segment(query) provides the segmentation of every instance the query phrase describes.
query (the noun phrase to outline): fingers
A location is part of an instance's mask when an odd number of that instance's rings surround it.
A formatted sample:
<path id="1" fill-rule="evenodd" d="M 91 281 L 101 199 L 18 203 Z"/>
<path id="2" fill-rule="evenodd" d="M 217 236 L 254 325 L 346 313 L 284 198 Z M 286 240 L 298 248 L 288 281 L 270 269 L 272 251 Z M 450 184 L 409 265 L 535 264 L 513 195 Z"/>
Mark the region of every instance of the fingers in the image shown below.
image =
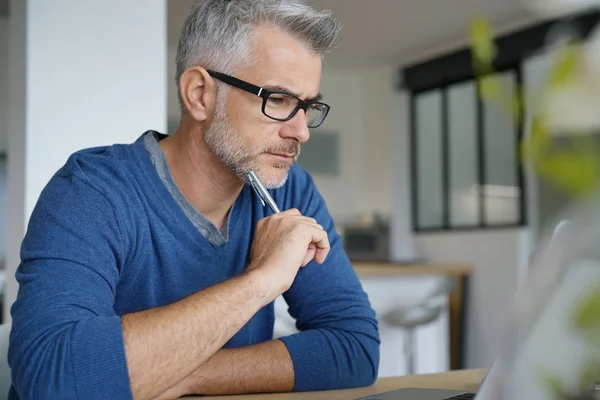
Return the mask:
<path id="1" fill-rule="evenodd" d="M 299 210 L 295 209 L 290 209 L 277 214 L 275 214 L 271 217 L 275 218 L 284 219 L 289 219 L 293 220 L 311 222 L 309 223 L 317 224 L 317 221 L 313 218 L 305 216 L 302 215 Z"/>
<path id="2" fill-rule="evenodd" d="M 300 223 L 323 230 L 324 228 L 313 219 L 312 218 L 300 217 L 294 217 L 289 219 L 292 220 L 296 223 Z"/>
<path id="3" fill-rule="evenodd" d="M 271 215 L 271 216 L 260 219 L 257 224 L 257 227 L 261 228 L 260 227 L 269 221 L 274 222 L 282 223 L 297 222 L 305 223 L 313 225 L 322 229 L 321 225 L 319 225 L 315 219 L 310 217 L 302 216 L 297 209 L 291 209 L 280 213 Z"/>
<path id="4" fill-rule="evenodd" d="M 265 219 L 270 219 L 274 222 L 289 224 L 290 223 L 302 223 L 311 225 L 320 229 L 323 229 L 321 225 L 317 223 L 317 222 L 314 218 L 301 215 L 297 209 L 291 209 L 265 218 Z"/>
<path id="5" fill-rule="evenodd" d="M 322 264 L 325 260 L 330 251 L 330 245 L 327 233 L 324 229 L 314 218 L 303 216 L 298 209 L 292 208 L 273 215 L 269 217 L 264 218 L 265 222 L 268 220 L 282 224 L 287 225 L 290 233 L 301 234 L 308 241 L 307 250 L 301 266 L 306 266 L 313 258 L 317 263 Z"/>
<path id="6" fill-rule="evenodd" d="M 317 250 L 317 246 L 313 243 L 310 243 L 309 245 L 302 264 L 302 267 L 304 267 L 311 261 L 312 261 L 315 256 Z"/>
<path id="7" fill-rule="evenodd" d="M 300 211 L 296 208 L 292 208 L 281 212 L 276 214 L 272 214 L 270 217 L 266 217 L 265 219 L 269 218 L 278 219 L 287 218 L 291 218 L 295 219 L 297 218 L 301 220 L 307 220 L 316 223 L 316 221 L 314 218 L 303 216 Z"/>
<path id="8" fill-rule="evenodd" d="M 281 218 L 285 218 L 300 223 L 309 230 L 310 240 L 302 266 L 305 266 L 314 258 L 317 263 L 322 264 L 325 260 L 330 250 L 330 245 L 327 233 L 324 229 L 314 218 L 302 216 L 298 209 L 290 209 L 278 214 Z"/>
<path id="9" fill-rule="evenodd" d="M 300 211 L 296 208 L 292 208 L 273 215 L 284 216 L 288 216 L 286 215 L 294 216 L 301 215 Z"/>
<path id="10" fill-rule="evenodd" d="M 315 261 L 320 264 L 324 262 L 330 250 L 330 244 L 328 238 L 327 232 L 321 228 L 321 229 L 316 228 L 312 228 L 311 232 L 312 236 L 311 244 L 313 244 L 316 246 Z"/>

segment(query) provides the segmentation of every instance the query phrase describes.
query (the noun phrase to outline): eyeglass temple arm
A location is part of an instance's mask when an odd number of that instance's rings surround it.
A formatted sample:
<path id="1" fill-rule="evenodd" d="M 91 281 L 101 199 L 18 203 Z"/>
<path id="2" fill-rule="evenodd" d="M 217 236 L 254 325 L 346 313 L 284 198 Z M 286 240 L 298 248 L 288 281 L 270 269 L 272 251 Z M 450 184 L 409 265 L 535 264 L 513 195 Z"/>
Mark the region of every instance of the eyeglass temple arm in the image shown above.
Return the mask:
<path id="1" fill-rule="evenodd" d="M 212 76 L 224 82 L 232 85 L 248 92 L 259 96 L 264 98 L 268 93 L 268 91 L 260 87 L 226 74 L 210 70 L 209 69 L 208 73 Z"/>

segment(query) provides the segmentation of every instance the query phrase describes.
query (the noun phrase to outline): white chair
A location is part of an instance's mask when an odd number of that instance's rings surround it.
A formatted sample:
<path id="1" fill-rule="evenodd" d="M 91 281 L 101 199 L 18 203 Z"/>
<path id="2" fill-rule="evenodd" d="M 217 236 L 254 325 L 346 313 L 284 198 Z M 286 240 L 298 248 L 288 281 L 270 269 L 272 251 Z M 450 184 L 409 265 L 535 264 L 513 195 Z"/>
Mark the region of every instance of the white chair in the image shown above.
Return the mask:
<path id="1" fill-rule="evenodd" d="M 413 306 L 399 309 L 395 309 L 383 315 L 382 319 L 389 325 L 393 327 L 402 328 L 404 332 L 404 350 L 406 358 L 406 374 L 411 375 L 415 374 L 415 361 L 416 355 L 415 332 L 417 328 L 428 324 L 436 320 L 442 312 L 448 301 L 448 293 L 453 290 L 457 280 L 453 277 L 445 277 L 432 293 L 429 294 L 424 300 Z"/>

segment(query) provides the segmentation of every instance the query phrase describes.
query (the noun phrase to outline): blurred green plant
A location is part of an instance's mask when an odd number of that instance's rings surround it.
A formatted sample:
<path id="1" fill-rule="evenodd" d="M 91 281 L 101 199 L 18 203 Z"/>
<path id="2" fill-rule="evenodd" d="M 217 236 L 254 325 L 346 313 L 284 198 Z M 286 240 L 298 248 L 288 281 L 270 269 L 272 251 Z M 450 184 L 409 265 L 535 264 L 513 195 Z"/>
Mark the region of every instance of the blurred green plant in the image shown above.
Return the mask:
<path id="1" fill-rule="evenodd" d="M 566 132 L 570 144 L 568 148 L 555 149 L 552 145 L 552 135 L 548 119 L 543 113 L 538 112 L 532 117 L 528 135 L 519 145 L 519 158 L 522 163 L 529 162 L 538 176 L 558 188 L 574 197 L 584 196 L 599 188 L 600 180 L 600 150 L 591 137 L 592 132 Z M 547 389 L 550 396 L 556 400 L 598 400 L 592 389 L 600 378 L 600 296 L 600 285 L 587 293 L 572 312 L 572 326 L 583 339 L 590 350 L 588 358 L 578 371 L 578 381 L 574 387 L 567 387 L 555 373 L 544 370 L 540 371 L 539 378 Z M 515 124 L 524 124 L 524 94 L 523 87 L 517 87 L 515 93 L 506 93 L 502 88 L 500 81 L 495 74 L 494 65 L 498 52 L 491 27 L 486 18 L 474 18 L 470 27 L 469 37 L 472 54 L 472 60 L 478 86 L 478 94 L 484 101 L 497 103 L 504 108 Z M 583 62 L 583 46 L 575 41 L 564 45 L 556 51 L 541 91 L 538 96 L 542 99 L 576 82 Z"/>
<path id="2" fill-rule="evenodd" d="M 600 349 L 600 285 L 598 285 L 584 295 L 573 312 L 572 324 L 577 331 L 584 336 L 586 341 L 589 345 Z"/>
<path id="3" fill-rule="evenodd" d="M 543 369 L 538 375 L 540 380 L 544 384 L 552 398 L 556 400 L 597 400 L 597 393 L 592 389 L 598 384 L 600 377 L 600 360 L 598 356 L 600 348 L 600 285 L 598 285 L 584 295 L 582 299 L 573 309 L 571 323 L 576 332 L 581 335 L 586 345 L 589 349 L 587 359 L 580 368 L 578 372 L 578 381 L 574 388 L 568 389 L 556 374 Z"/>
<path id="4" fill-rule="evenodd" d="M 586 195 L 598 187 L 600 180 L 600 150 L 588 132 L 568 132 L 572 139 L 568 149 L 557 149 L 552 146 L 551 134 L 547 118 L 542 113 L 538 113 L 532 118 L 529 135 L 519 144 L 519 158 L 522 163 L 529 162 L 537 175 L 559 189 L 575 197 Z M 479 17 L 472 21 L 469 34 L 473 65 L 478 85 L 478 92 L 482 100 L 497 103 L 504 108 L 514 123 L 519 125 L 524 123 L 524 90 L 522 86 L 517 87 L 514 93 L 506 93 L 495 73 L 494 62 L 498 54 L 491 26 L 486 19 Z M 547 76 L 542 92 L 538 96 L 547 96 L 575 82 L 583 58 L 582 47 L 577 41 L 563 46 L 556 54 Z"/>
<path id="5" fill-rule="evenodd" d="M 574 389 L 570 389 L 566 388 L 562 381 L 553 373 L 546 371 L 539 372 L 538 376 L 540 380 L 545 386 L 550 396 L 555 400 L 597 400 L 593 388 L 595 382 L 600 372 L 600 368 L 596 359 L 590 359 L 580 368 L 579 375 L 579 379 Z"/>

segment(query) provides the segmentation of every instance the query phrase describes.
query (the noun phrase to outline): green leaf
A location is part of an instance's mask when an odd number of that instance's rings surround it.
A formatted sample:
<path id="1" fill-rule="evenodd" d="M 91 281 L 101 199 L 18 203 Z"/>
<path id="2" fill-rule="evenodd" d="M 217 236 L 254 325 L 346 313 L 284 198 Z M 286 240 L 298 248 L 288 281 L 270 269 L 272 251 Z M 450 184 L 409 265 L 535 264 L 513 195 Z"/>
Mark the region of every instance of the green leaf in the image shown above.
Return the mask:
<path id="1" fill-rule="evenodd" d="M 582 57 L 580 48 L 571 45 L 565 48 L 557 58 L 555 64 L 551 65 L 549 76 L 549 83 L 550 87 L 554 88 L 568 84 L 576 76 L 578 68 L 581 62 Z"/>
<path id="2" fill-rule="evenodd" d="M 542 385 L 546 387 L 548 392 L 554 399 L 559 400 L 565 400 L 567 393 L 564 388 L 563 385 L 557 376 L 553 374 L 548 371 L 541 371 L 538 373 L 538 377 Z"/>
<path id="3" fill-rule="evenodd" d="M 528 155 L 533 159 L 537 157 L 543 150 L 548 148 L 550 144 L 550 136 L 545 123 L 541 117 L 535 117 L 532 123 L 530 138 L 523 143 L 524 150 L 529 153 Z"/>
<path id="4" fill-rule="evenodd" d="M 535 161 L 539 173 L 559 188 L 575 195 L 583 195 L 589 193 L 599 183 L 600 167 L 597 153 L 590 151 L 573 151 L 567 150 L 567 151 L 544 154 Z M 600 306 L 600 297 L 598 305 Z"/>
<path id="5" fill-rule="evenodd" d="M 600 377 L 600 366 L 597 360 L 593 359 L 589 359 L 581 368 L 580 372 L 579 383 L 579 388 L 584 391 L 587 391 Z"/>
<path id="6" fill-rule="evenodd" d="M 482 99 L 491 99 L 499 97 L 501 93 L 501 89 L 497 79 L 490 76 L 482 78 L 479 82 L 479 94 Z"/>
<path id="7" fill-rule="evenodd" d="M 497 50 L 493 40 L 493 36 L 491 26 L 486 19 L 479 17 L 473 19 L 470 29 L 470 34 L 469 34 L 472 52 L 476 62 L 487 66 L 491 65 L 497 54 Z"/>
<path id="8" fill-rule="evenodd" d="M 600 286 L 597 287 L 588 293 L 578 305 L 575 309 L 573 315 L 573 322 L 576 328 L 582 332 L 593 333 L 600 332 Z"/>

